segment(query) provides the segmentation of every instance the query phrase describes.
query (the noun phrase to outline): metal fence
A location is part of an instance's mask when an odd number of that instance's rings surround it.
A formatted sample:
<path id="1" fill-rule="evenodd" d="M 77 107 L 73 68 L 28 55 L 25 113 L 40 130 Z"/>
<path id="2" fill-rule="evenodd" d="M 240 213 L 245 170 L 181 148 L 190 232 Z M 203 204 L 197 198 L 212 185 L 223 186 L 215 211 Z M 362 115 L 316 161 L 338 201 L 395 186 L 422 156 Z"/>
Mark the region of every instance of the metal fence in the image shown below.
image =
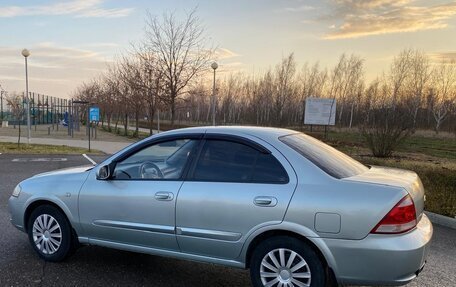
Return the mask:
<path id="1" fill-rule="evenodd" d="M 69 100 L 33 92 L 29 92 L 30 104 L 30 108 L 31 124 L 34 125 L 58 123 L 64 119 L 68 113 Z M 11 111 L 11 107 L 7 104 L 8 91 L 0 90 L 0 121 L 8 121 L 12 124 L 17 124 L 21 121 L 21 124 L 26 124 L 26 114 L 24 111 L 22 119 L 15 118 Z M 26 100 L 23 93 L 22 98 L 22 105 L 25 110 L 26 108 Z"/>

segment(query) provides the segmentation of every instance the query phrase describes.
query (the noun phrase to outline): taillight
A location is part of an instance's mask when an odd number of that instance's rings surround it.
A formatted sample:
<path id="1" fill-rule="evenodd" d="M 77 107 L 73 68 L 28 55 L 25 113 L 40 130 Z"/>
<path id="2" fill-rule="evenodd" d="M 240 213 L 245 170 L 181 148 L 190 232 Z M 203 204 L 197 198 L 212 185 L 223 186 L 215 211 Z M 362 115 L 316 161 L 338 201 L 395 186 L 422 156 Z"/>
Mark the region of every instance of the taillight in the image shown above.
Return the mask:
<path id="1" fill-rule="evenodd" d="M 394 234 L 403 233 L 408 231 L 414 228 L 417 224 L 416 212 L 414 203 L 410 195 L 407 195 L 383 218 L 371 232 L 371 233 L 382 234 Z"/>

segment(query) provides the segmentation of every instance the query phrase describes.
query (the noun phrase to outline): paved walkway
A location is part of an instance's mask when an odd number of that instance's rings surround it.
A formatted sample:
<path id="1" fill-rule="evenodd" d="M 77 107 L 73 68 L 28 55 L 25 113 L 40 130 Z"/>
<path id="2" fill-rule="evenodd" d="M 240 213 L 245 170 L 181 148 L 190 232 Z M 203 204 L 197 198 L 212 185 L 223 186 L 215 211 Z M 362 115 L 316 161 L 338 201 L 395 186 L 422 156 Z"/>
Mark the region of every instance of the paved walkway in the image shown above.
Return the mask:
<path id="1" fill-rule="evenodd" d="M 82 126 L 80 132 L 75 132 L 75 138 L 67 138 L 67 129 L 61 127 L 59 132 L 53 131 L 48 137 L 47 132 L 48 125 L 38 125 L 38 131 L 32 130 L 31 144 L 41 144 L 61 146 L 67 146 L 83 148 L 88 148 L 88 142 L 85 135 L 85 130 Z M 98 135 L 102 140 L 92 140 L 91 143 L 91 149 L 98 150 L 108 154 L 112 154 L 131 144 L 131 140 L 113 134 L 98 130 Z M 5 128 L 0 130 L 0 142 L 10 142 L 17 143 L 17 136 L 9 136 L 18 132 L 10 128 Z M 24 130 L 21 139 L 21 143 L 26 143 L 28 139 L 24 135 L 25 131 Z M 149 129 L 143 128 L 139 128 L 139 132 L 149 133 Z M 135 130 L 135 126 L 129 126 L 129 130 Z M 155 134 L 159 132 L 154 128 L 153 133 Z M 104 141 L 102 138 L 109 139 Z"/>
<path id="2" fill-rule="evenodd" d="M 88 140 L 66 139 L 39 138 L 31 138 L 31 144 L 41 144 L 62 146 L 67 146 L 83 148 L 88 148 Z M 127 146 L 132 143 L 126 142 L 118 142 L 96 141 L 91 141 L 91 149 L 98 150 L 104 152 L 108 154 L 112 154 Z M 0 142 L 12 142 L 17 143 L 17 137 L 4 136 L 0 136 Z M 24 143 L 28 141 L 26 138 L 22 137 L 20 142 Z"/>

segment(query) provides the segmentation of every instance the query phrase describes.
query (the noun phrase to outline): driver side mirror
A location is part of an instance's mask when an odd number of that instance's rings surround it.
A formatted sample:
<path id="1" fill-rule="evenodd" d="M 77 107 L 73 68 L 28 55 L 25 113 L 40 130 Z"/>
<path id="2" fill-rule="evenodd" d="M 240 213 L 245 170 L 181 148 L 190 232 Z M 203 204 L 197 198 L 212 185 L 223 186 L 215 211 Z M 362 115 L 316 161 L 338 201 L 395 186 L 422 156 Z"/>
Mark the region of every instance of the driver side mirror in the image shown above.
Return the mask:
<path id="1" fill-rule="evenodd" d="M 98 170 L 96 178 L 98 179 L 96 180 L 107 180 L 111 177 L 111 173 L 109 165 L 104 165 Z"/>

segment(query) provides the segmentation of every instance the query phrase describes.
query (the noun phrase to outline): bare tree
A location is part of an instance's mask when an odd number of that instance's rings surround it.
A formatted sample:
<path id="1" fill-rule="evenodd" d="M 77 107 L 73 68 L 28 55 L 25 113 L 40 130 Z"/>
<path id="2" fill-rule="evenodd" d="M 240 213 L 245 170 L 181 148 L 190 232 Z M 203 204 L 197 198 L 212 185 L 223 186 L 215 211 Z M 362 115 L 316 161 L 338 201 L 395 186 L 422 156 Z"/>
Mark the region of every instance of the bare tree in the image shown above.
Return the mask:
<path id="1" fill-rule="evenodd" d="M 390 157 L 397 146 L 401 143 L 409 136 L 412 130 L 412 126 L 410 118 L 406 112 L 405 108 L 397 105 L 397 101 L 395 93 L 397 86 L 393 83 L 387 81 L 386 76 L 381 79 L 374 81 L 367 90 L 370 102 L 369 109 L 365 110 L 365 120 L 360 126 L 360 130 L 365 140 L 373 155 L 377 157 Z M 397 76 L 390 75 L 389 77 L 393 78 Z"/>
<path id="2" fill-rule="evenodd" d="M 283 124 L 283 114 L 285 106 L 290 102 L 295 92 L 294 85 L 294 81 L 296 70 L 296 64 L 293 52 L 287 57 L 282 59 L 280 64 L 276 66 L 275 72 L 276 80 L 276 85 L 274 97 L 275 122 L 279 125 Z"/>
<path id="3" fill-rule="evenodd" d="M 363 136 L 374 156 L 381 157 L 389 157 L 401 142 L 402 142 L 410 135 L 413 125 L 411 122 L 405 107 L 400 106 L 400 102 L 404 93 L 405 83 L 409 76 L 412 61 L 414 53 L 411 49 L 400 52 L 398 56 L 394 58 L 390 68 L 389 74 L 371 84 L 367 90 L 369 101 L 369 109 L 365 111 L 365 121 L 361 124 L 360 129 Z"/>
<path id="4" fill-rule="evenodd" d="M 404 86 L 404 82 L 407 78 L 410 71 L 411 59 L 413 55 L 413 51 L 411 49 L 407 49 L 402 51 L 399 55 L 394 58 L 390 68 L 389 78 L 392 88 L 391 97 L 393 108 L 395 107 L 401 96 L 401 92 Z"/>
<path id="5" fill-rule="evenodd" d="M 149 80 L 148 78 L 149 74 L 147 70 L 142 66 L 139 59 L 130 57 L 131 58 L 124 57 L 122 61 L 119 62 L 120 67 L 119 72 L 119 76 L 125 88 L 126 96 L 126 104 L 130 107 L 130 111 L 134 114 L 135 122 L 135 136 L 138 136 L 139 132 L 139 125 L 140 117 L 144 109 L 145 100 L 149 92 L 147 84 Z M 125 125 L 125 129 L 128 130 L 128 125 Z"/>
<path id="6" fill-rule="evenodd" d="M 101 110 L 106 115 L 107 127 L 108 131 L 111 131 L 111 124 L 112 118 L 118 107 L 117 103 L 117 96 L 119 93 L 120 84 L 120 80 L 116 71 L 116 67 L 110 66 L 107 73 L 102 79 L 103 91 L 103 96 L 100 104 L 102 105 Z"/>
<path id="7" fill-rule="evenodd" d="M 456 63 L 453 61 L 444 60 L 441 64 L 435 67 L 433 71 L 433 80 L 432 78 L 434 88 L 430 90 L 430 97 L 432 100 L 432 106 L 430 107 L 435 121 L 435 132 L 438 133 L 440 129 L 441 125 L 447 117 L 452 108 L 456 103 Z"/>
<path id="8" fill-rule="evenodd" d="M 338 120 L 340 125 L 341 123 L 343 114 L 345 106 L 347 103 L 347 98 L 351 106 L 351 110 L 353 113 L 354 103 L 354 98 L 358 95 L 359 91 L 360 84 L 362 80 L 363 74 L 363 59 L 357 56 L 352 55 L 348 58 L 343 55 L 340 60 L 340 64 L 336 67 L 340 68 L 340 77 L 337 83 L 339 86 L 335 89 L 334 96 L 336 96 L 338 100 L 339 110 L 339 115 Z"/>
<path id="9" fill-rule="evenodd" d="M 207 69 L 209 60 L 213 53 L 212 49 L 205 48 L 206 40 L 204 36 L 204 29 L 201 24 L 199 19 L 196 15 L 196 9 L 187 14 L 183 21 L 179 21 L 176 17 L 174 13 L 164 14 L 161 19 L 149 13 L 146 23 L 146 39 L 144 45 L 156 58 L 156 67 L 164 77 L 166 92 L 163 99 L 165 103 L 169 105 L 171 110 L 171 124 L 174 125 L 176 110 L 176 101 L 180 95 L 184 93 L 187 86 L 190 82 L 202 72 Z"/>
<path id="10" fill-rule="evenodd" d="M 23 97 L 15 93 L 11 93 L 13 94 L 9 94 L 6 98 L 6 102 L 10 109 L 11 113 L 16 121 L 18 121 L 18 147 L 20 146 L 21 132 L 21 123 L 23 119 L 24 113 L 23 101 Z"/>
<path id="11" fill-rule="evenodd" d="M 338 100 L 337 106 L 338 105 L 339 114 L 338 121 L 340 126 L 342 124 L 341 120 L 343 114 L 347 96 L 356 84 L 355 83 L 358 79 L 355 75 L 356 72 L 362 73 L 362 60 L 359 58 L 353 55 L 349 57 L 345 54 L 342 54 L 340 57 L 338 62 L 332 70 L 329 79 L 330 85 L 328 86 L 327 95 L 332 98 Z M 356 64 L 359 67 L 355 67 Z"/>
<path id="12" fill-rule="evenodd" d="M 308 66 L 307 63 L 303 65 L 301 72 L 298 77 L 300 84 L 300 100 L 302 104 L 301 113 L 300 125 L 302 126 L 304 124 L 305 110 L 305 100 L 309 97 L 324 97 L 324 89 L 327 82 L 327 70 L 320 70 L 319 63 L 317 62 L 311 67 Z"/>
<path id="13" fill-rule="evenodd" d="M 273 101 L 275 86 L 272 72 L 269 71 L 264 74 L 264 76 L 258 80 L 257 87 L 256 91 L 252 94 L 251 103 L 253 107 L 252 108 L 257 116 L 256 119 L 257 124 L 267 125 L 271 125 L 271 115 L 273 107 Z"/>
<path id="14" fill-rule="evenodd" d="M 413 132 L 416 128 L 417 118 L 418 112 L 422 105 L 425 94 L 428 89 L 428 84 L 430 79 L 431 73 L 429 57 L 425 54 L 417 50 L 415 51 L 410 51 L 411 54 L 405 53 L 406 57 L 405 62 L 406 60 L 410 61 L 409 65 L 410 69 L 409 68 L 408 76 L 405 80 L 405 93 L 404 97 L 405 103 L 409 111 L 409 114 L 412 120 Z"/>

